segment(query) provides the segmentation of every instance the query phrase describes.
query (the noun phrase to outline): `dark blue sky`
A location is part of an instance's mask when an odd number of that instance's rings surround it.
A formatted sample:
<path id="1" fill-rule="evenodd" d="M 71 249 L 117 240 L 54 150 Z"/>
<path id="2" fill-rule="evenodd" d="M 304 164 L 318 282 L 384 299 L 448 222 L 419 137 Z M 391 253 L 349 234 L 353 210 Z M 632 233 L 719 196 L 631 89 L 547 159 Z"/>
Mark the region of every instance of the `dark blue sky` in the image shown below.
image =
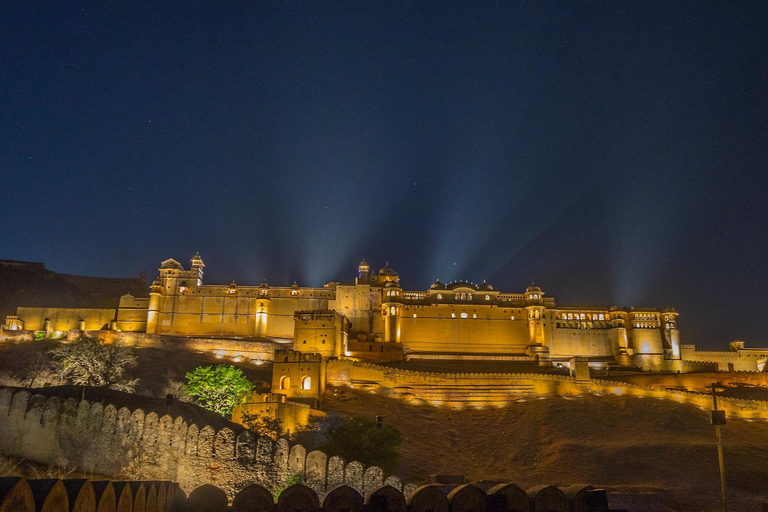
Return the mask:
<path id="1" fill-rule="evenodd" d="M 561 303 L 675 307 L 681 313 L 682 340 L 715 349 L 738 337 L 753 345 L 768 345 L 768 203 L 768 2 L 514 2 L 420 3 L 328 2 L 150 2 L 100 3 L 4 2 L 0 9 L 0 164 L 3 182 L 0 258 L 44 261 L 53 271 L 125 277 L 145 269 L 153 276 L 160 261 L 172 256 L 184 263 L 198 250 L 208 265 L 207 282 L 253 284 L 265 277 L 274 284 L 318 285 L 330 280 L 349 279 L 363 256 L 377 268 L 387 262 L 400 271 L 405 288 L 423 289 L 436 279 L 484 280 L 507 291 L 520 291 L 533 280 Z"/>

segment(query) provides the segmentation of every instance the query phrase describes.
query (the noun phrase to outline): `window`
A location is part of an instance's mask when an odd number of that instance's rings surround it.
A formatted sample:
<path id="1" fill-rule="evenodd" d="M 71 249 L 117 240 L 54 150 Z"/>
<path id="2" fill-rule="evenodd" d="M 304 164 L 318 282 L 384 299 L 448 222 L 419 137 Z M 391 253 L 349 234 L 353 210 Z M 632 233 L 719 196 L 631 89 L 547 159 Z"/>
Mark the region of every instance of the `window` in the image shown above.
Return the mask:
<path id="1" fill-rule="evenodd" d="M 475 319 L 477 318 L 477 316 L 474 312 L 472 318 Z"/>
<path id="2" fill-rule="evenodd" d="M 298 294 L 298 290 L 294 289 L 292 289 L 290 293 L 292 297 L 293 296 L 297 296 Z"/>
<path id="3" fill-rule="evenodd" d="M 417 318 L 417 314 L 415 312 L 413 315 L 413 318 Z"/>
<path id="4" fill-rule="evenodd" d="M 513 320 L 515 319 L 514 315 L 511 315 L 510 319 Z"/>
<path id="5" fill-rule="evenodd" d="M 308 376 L 303 376 L 301 380 L 301 389 L 304 390 L 310 390 L 311 388 L 311 378 Z"/>
<path id="6" fill-rule="evenodd" d="M 463 312 L 461 314 L 461 318 L 468 318 L 468 317 L 467 313 Z"/>
<path id="7" fill-rule="evenodd" d="M 285 375 L 280 378 L 279 385 L 279 389 L 282 390 L 286 390 L 290 388 L 290 377 Z"/>
<path id="8" fill-rule="evenodd" d="M 438 294 L 437 297 L 438 299 L 442 299 L 442 294 Z"/>
<path id="9" fill-rule="evenodd" d="M 390 309 L 390 313 L 391 315 L 395 315 L 396 313 L 396 309 L 393 305 Z"/>
<path id="10" fill-rule="evenodd" d="M 489 295 L 485 295 L 485 300 L 487 300 L 485 301 L 490 300 L 490 296 Z"/>
<path id="11" fill-rule="evenodd" d="M 455 318 L 455 313 L 451 313 L 451 318 Z"/>
<path id="12" fill-rule="evenodd" d="M 306 344 L 307 340 L 305 338 L 303 341 L 303 344 Z"/>

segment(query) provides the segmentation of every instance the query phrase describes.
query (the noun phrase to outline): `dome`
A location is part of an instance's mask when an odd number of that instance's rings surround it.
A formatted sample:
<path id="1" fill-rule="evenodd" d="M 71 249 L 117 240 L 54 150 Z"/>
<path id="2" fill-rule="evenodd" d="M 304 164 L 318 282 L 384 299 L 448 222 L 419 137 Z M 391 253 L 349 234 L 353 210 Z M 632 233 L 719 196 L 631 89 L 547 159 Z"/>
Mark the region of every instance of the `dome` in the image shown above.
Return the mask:
<path id="1" fill-rule="evenodd" d="M 535 286 L 532 282 L 532 285 L 526 288 L 526 292 L 541 292 L 541 288 L 537 286 Z"/>
<path id="2" fill-rule="evenodd" d="M 381 270 L 380 268 L 379 275 L 382 276 L 396 276 L 398 275 L 396 271 L 387 263 Z"/>
<path id="3" fill-rule="evenodd" d="M 399 286 L 397 282 L 395 281 L 389 281 L 385 284 L 385 288 L 399 288 Z"/>
<path id="4" fill-rule="evenodd" d="M 266 280 L 267 279 L 263 279 L 260 284 L 260 288 L 269 288 L 269 286 Z"/>
<path id="5" fill-rule="evenodd" d="M 430 290 L 442 290 L 446 289 L 445 285 L 438 280 L 437 280 L 430 286 Z"/>
<path id="6" fill-rule="evenodd" d="M 482 284 L 480 286 L 479 284 L 478 290 L 483 291 L 492 291 L 493 289 L 494 288 L 490 285 L 484 280 Z"/>
<path id="7" fill-rule="evenodd" d="M 369 271 L 370 267 L 368 263 L 367 263 L 364 258 L 360 263 L 358 267 L 359 270 L 363 272 L 365 272 Z"/>

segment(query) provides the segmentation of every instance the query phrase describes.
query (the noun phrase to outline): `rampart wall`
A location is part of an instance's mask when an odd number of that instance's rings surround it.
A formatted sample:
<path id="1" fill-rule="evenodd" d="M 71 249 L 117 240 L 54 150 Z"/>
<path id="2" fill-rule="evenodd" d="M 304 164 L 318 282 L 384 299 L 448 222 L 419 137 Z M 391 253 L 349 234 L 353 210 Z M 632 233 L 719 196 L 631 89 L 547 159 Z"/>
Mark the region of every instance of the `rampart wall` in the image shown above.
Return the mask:
<path id="1" fill-rule="evenodd" d="M 430 485 L 402 488 L 384 484 L 363 497 L 348 485 L 337 486 L 321 499 L 309 488 L 301 484 L 292 485 L 281 492 L 276 500 L 269 490 L 255 484 L 245 487 L 235 495 L 230 509 L 227 495 L 223 490 L 212 485 L 204 485 L 195 489 L 187 496 L 176 483 L 163 481 L 91 481 L 82 479 L 64 480 L 29 480 L 22 478 L 0 478 L 0 512 L 15 512 L 114 512 L 118 511 L 165 512 L 189 512 L 194 511 L 217 512 L 396 512 L 450 512 L 579 511 L 608 512 L 615 509 L 613 501 L 623 509 L 628 510 L 628 501 L 623 494 L 616 501 L 611 494 L 589 485 L 574 485 L 563 487 L 540 485 L 526 491 L 511 483 L 503 483 L 486 490 L 473 485 L 443 486 Z M 662 510 L 661 499 L 656 499 L 651 510 Z M 641 510 L 650 510 L 647 497 L 643 497 Z"/>
<path id="2" fill-rule="evenodd" d="M 429 403 L 434 405 L 477 406 L 504 405 L 518 397 L 527 395 L 546 396 L 572 396 L 592 393 L 661 398 L 692 405 L 706 409 L 712 409 L 712 397 L 708 394 L 660 387 L 642 386 L 624 382 L 595 379 L 586 381 L 564 376 L 543 374 L 469 373 L 438 373 L 416 372 L 351 361 L 329 361 L 328 366 L 328 384 L 372 391 L 418 403 Z M 727 397 L 718 397 L 718 408 L 725 410 L 728 417 L 751 419 L 768 419 L 768 402 L 759 400 L 746 400 Z M 755 383 L 766 383 L 763 375 L 744 372 L 746 380 L 751 374 Z"/>
<path id="3" fill-rule="evenodd" d="M 358 461 L 349 461 L 317 451 L 309 452 L 300 444 L 291 446 L 285 438 L 274 442 L 266 437 L 257 438 L 247 430 L 237 434 L 228 427 L 215 431 L 211 426 L 190 424 L 183 417 L 159 416 L 155 412 L 146 413 L 140 409 L 117 408 L 110 404 L 42 396 L 26 389 L 0 388 L 0 453 L 48 464 L 53 464 L 65 460 L 83 472 L 125 478 L 178 481 L 182 489 L 189 490 L 206 483 L 219 486 L 231 497 L 240 489 L 251 483 L 257 483 L 273 491 L 284 487 L 291 477 L 298 475 L 321 496 L 332 488 L 345 483 L 362 494 L 384 485 L 385 476 L 379 467 L 366 467 Z M 387 483 L 400 483 L 396 477 L 388 477 Z"/>

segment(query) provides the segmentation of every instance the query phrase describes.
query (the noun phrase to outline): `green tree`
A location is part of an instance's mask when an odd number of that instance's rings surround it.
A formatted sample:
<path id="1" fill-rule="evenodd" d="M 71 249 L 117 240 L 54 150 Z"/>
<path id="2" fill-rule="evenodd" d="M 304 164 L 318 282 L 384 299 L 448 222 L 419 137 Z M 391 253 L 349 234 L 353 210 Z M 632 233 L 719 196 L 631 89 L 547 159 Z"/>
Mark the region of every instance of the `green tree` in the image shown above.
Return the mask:
<path id="1" fill-rule="evenodd" d="M 240 370 L 231 365 L 214 365 L 216 366 L 198 367 L 193 371 L 186 374 L 187 383 L 186 389 L 199 405 L 207 409 L 222 415 L 230 414 L 234 405 L 240 402 L 252 392 L 254 386 Z"/>
<path id="2" fill-rule="evenodd" d="M 54 364 L 54 372 L 57 377 L 70 381 L 77 385 L 99 387 L 132 392 L 138 379 L 130 379 L 127 374 L 128 369 L 136 365 L 137 358 L 130 349 L 116 344 L 105 344 L 94 338 L 82 337 L 77 341 L 70 344 L 65 344 L 49 351 Z"/>
<path id="3" fill-rule="evenodd" d="M 333 416 L 328 418 L 323 429 L 325 440 L 321 445 L 320 449 L 330 456 L 337 455 L 348 461 L 357 460 L 368 466 L 373 465 L 378 466 L 388 473 L 394 473 L 398 470 L 400 462 L 400 454 L 398 450 L 402 440 L 402 436 L 399 430 L 393 425 L 384 425 L 378 429 L 374 418 Z"/>

